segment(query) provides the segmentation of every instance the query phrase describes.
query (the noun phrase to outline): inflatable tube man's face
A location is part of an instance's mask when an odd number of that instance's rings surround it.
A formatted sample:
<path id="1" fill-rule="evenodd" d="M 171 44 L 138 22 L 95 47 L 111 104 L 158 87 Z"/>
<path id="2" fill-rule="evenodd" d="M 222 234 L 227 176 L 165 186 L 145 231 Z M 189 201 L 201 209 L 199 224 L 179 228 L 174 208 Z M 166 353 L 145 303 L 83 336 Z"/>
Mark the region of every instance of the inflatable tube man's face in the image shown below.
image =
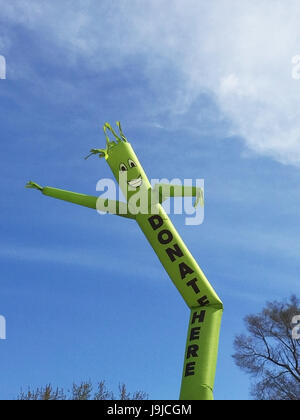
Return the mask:
<path id="1" fill-rule="evenodd" d="M 105 158 L 113 173 L 116 180 L 120 186 L 123 193 L 128 200 L 133 195 L 141 189 L 148 190 L 152 187 L 133 149 L 123 133 L 119 122 L 117 122 L 120 132 L 120 136 L 115 133 L 111 126 L 107 123 L 104 125 L 104 129 L 107 145 L 106 149 L 95 149 L 91 150 L 91 154 L 99 154 L 100 158 Z M 110 141 L 106 132 L 107 129 L 112 132 L 117 141 Z"/>
<path id="2" fill-rule="evenodd" d="M 128 199 L 140 189 L 144 189 L 148 190 L 151 186 L 147 177 L 131 145 L 127 142 L 122 142 L 111 148 L 106 159 L 114 175 L 116 180 L 119 184 L 124 195 L 128 197 Z"/>

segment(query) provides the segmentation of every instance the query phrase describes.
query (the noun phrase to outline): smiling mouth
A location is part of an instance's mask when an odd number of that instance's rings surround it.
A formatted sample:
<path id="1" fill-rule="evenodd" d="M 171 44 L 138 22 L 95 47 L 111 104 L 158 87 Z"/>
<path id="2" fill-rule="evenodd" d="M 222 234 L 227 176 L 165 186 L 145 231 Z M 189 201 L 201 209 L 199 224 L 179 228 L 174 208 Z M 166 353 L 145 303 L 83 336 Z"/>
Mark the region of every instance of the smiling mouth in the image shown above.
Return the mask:
<path id="1" fill-rule="evenodd" d="M 137 188 L 141 186 L 143 182 L 142 177 L 140 176 L 136 179 L 134 179 L 130 181 L 128 181 L 129 186 L 133 188 Z"/>

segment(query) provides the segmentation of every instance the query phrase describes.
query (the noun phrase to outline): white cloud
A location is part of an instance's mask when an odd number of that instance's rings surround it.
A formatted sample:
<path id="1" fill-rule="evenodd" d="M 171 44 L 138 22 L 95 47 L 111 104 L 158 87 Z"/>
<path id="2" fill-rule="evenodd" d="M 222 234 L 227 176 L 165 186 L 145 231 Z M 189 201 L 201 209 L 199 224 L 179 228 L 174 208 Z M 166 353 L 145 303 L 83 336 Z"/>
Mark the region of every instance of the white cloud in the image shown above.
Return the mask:
<path id="1" fill-rule="evenodd" d="M 109 260 L 109 272 L 115 275 L 120 275 L 123 271 L 122 267 L 126 267 L 126 272 L 134 282 L 138 276 L 142 276 L 143 278 L 152 282 L 161 278 L 161 273 L 158 263 L 156 268 L 150 263 L 145 271 L 145 263 L 142 267 L 137 267 L 135 258 L 120 254 L 116 255 L 102 248 L 100 257 L 98 252 L 93 249 L 87 249 L 83 252 L 80 248 L 65 249 L 57 247 L 49 247 L 45 248 L 19 244 L 9 245 L 0 243 L 0 259 L 7 261 L 17 261 L 34 263 L 55 264 L 61 264 L 65 266 L 80 266 L 85 269 L 98 270 L 104 270 Z"/>
<path id="2" fill-rule="evenodd" d="M 229 74 L 231 75 L 221 78 L 220 85 L 220 93 L 223 95 L 227 95 L 232 94 L 237 95 L 235 94 L 240 94 L 239 87 L 239 81 L 238 77 L 234 74 Z"/>
<path id="3" fill-rule="evenodd" d="M 171 114 L 184 113 L 201 92 L 211 92 L 222 113 L 232 124 L 232 133 L 243 137 L 248 147 L 258 153 L 270 156 L 284 163 L 300 165 L 300 81 L 292 77 L 292 58 L 300 53 L 300 4 L 298 0 L 277 1 L 267 0 L 214 0 L 209 2 L 196 0 L 163 0 L 97 1 L 93 0 L 59 1 L 26 0 L 2 3 L 0 14 L 8 20 L 23 24 L 53 40 L 57 46 L 64 49 L 67 57 L 78 65 L 82 59 L 88 65 L 97 68 L 122 65 L 129 57 L 139 56 L 146 65 L 146 76 L 153 87 L 158 83 L 168 85 L 169 74 L 175 72 L 181 81 L 180 86 L 170 94 L 172 100 L 166 106 Z"/>

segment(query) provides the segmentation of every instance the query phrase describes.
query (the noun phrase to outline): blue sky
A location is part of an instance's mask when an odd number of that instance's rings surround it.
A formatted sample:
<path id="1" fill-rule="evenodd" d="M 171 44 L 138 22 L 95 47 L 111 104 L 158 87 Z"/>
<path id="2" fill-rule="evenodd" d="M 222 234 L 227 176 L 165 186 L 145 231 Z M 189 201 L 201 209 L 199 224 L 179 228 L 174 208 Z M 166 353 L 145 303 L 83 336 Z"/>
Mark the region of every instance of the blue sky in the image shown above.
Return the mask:
<path id="1" fill-rule="evenodd" d="M 154 399 L 177 399 L 179 392 L 189 312 L 135 222 L 111 216 L 103 217 L 91 210 L 56 201 L 24 188 L 29 179 L 47 185 L 95 195 L 97 180 L 111 175 L 108 166 L 98 159 L 82 160 L 92 147 L 104 147 L 103 122 L 120 120 L 149 178 L 205 178 L 205 223 L 200 226 L 184 226 L 184 215 L 172 218 L 184 240 L 224 302 L 225 307 L 215 391 L 215 399 L 249 399 L 249 378 L 236 368 L 231 357 L 235 335 L 243 331 L 243 316 L 259 311 L 267 300 L 286 298 L 292 293 L 299 294 L 299 184 L 300 180 L 299 113 L 300 83 L 291 78 L 291 59 L 300 50 L 298 20 L 300 6 L 292 1 L 289 13 L 280 2 L 221 1 L 203 2 L 188 0 L 184 6 L 176 0 L 171 11 L 167 1 L 104 1 L 14 1 L 8 3 L 0 0 L 0 53 L 7 61 L 7 79 L 0 82 L 1 163 L 0 167 L 1 213 L 0 261 L 1 267 L 0 314 L 7 318 L 7 341 L 0 341 L 0 399 L 14 398 L 21 387 L 42 385 L 50 382 L 67 388 L 73 381 L 106 379 L 108 386 L 115 389 L 120 381 L 124 381 L 130 390 L 143 389 Z"/>

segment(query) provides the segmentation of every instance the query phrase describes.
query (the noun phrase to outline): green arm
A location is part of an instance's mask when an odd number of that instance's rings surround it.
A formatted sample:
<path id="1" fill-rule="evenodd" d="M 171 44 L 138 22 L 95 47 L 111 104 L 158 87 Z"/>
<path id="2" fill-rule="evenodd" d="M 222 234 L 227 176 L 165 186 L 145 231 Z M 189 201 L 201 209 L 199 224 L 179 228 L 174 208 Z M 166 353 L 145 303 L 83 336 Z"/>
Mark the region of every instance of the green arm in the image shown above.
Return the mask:
<path id="1" fill-rule="evenodd" d="M 202 188 L 197 187 L 193 186 L 186 186 L 166 184 L 155 184 L 153 191 L 158 195 L 158 200 L 161 205 L 167 198 L 173 197 L 196 197 L 196 201 L 194 205 L 196 207 L 200 204 L 203 208 L 204 204 L 204 194 Z"/>
<path id="2" fill-rule="evenodd" d="M 26 187 L 36 189 L 42 192 L 44 195 L 48 196 L 75 204 L 83 206 L 100 211 L 121 216 L 127 218 L 135 219 L 135 216 L 129 213 L 126 204 L 116 201 L 105 199 L 98 198 L 98 197 L 81 194 L 63 190 L 50 187 L 43 187 L 31 181 L 27 183 Z"/>

